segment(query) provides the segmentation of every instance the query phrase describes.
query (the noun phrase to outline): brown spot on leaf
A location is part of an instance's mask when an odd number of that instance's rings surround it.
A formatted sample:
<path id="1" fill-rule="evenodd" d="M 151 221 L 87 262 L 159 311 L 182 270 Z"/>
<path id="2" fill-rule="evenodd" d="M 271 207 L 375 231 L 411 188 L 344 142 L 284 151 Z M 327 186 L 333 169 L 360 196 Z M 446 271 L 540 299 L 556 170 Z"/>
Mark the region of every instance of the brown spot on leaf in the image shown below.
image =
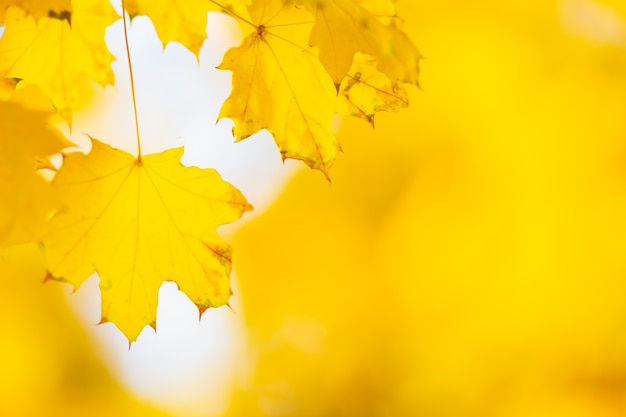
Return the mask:
<path id="1" fill-rule="evenodd" d="M 66 20 L 71 27 L 71 12 L 66 10 L 62 10 L 61 12 L 58 12 L 54 10 L 49 10 L 47 15 L 51 18 L 54 18 L 60 20 Z"/>

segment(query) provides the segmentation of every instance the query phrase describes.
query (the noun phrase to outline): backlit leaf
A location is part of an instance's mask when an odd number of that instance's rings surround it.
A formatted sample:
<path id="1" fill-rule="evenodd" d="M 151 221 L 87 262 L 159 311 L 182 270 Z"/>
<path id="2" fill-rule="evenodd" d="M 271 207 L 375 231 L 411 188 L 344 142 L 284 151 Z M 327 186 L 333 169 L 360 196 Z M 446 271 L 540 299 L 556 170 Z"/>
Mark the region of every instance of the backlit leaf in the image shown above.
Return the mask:
<path id="1" fill-rule="evenodd" d="M 318 60 L 316 50 L 308 46 L 308 38 L 314 19 L 304 8 L 298 7 L 291 1 L 277 0 L 255 1 L 248 9 L 255 27 L 243 41 L 242 45 L 227 52 L 219 68 L 233 71 L 233 90 L 220 111 L 220 118 L 230 118 L 234 123 L 233 134 L 237 140 L 242 140 L 262 129 L 268 129 L 273 135 L 283 157 L 303 160 L 308 166 L 320 170 L 327 175 L 339 149 L 339 144 L 331 129 L 331 120 L 336 110 L 335 92 L 331 81 Z"/>
<path id="2" fill-rule="evenodd" d="M 340 88 L 339 101 L 339 113 L 343 115 L 355 116 L 364 119 L 374 126 L 374 117 L 377 112 L 384 111 L 397 111 L 402 108 L 408 107 L 408 93 L 400 83 L 391 81 L 383 74 L 376 70 L 376 61 L 362 54 L 356 54 L 353 65 L 348 74 L 344 79 Z"/>
<path id="3" fill-rule="evenodd" d="M 253 209 L 239 191 L 222 179 L 215 170 L 181 166 L 182 147 L 143 157 L 141 162 L 129 154 L 92 139 L 93 146 L 90 154 L 75 153 L 67 155 L 53 182 L 54 189 L 67 203 L 67 207 L 55 215 L 49 223 L 49 231 L 43 240 L 49 270 L 52 276 L 77 287 L 96 270 L 99 274 L 102 297 L 102 320 L 112 322 L 133 342 L 146 325 L 155 325 L 158 290 L 164 281 L 175 281 L 179 287 L 202 310 L 227 304 L 231 293 L 229 283 L 231 249 L 216 233 L 217 226 L 235 221 L 246 211 Z"/>
<path id="4" fill-rule="evenodd" d="M 358 52 L 365 53 L 376 59 L 378 63 L 378 69 L 394 82 L 401 82 L 414 84 L 418 83 L 420 53 L 405 34 L 394 24 L 386 19 L 381 19 L 369 12 L 367 8 L 369 1 L 335 0 L 300 0 L 316 16 L 310 39 L 311 46 L 319 46 L 319 58 L 338 87 L 351 66 L 354 54 Z M 390 5 L 387 1 L 385 5 L 372 4 L 373 9 L 379 11 L 391 11 Z"/>

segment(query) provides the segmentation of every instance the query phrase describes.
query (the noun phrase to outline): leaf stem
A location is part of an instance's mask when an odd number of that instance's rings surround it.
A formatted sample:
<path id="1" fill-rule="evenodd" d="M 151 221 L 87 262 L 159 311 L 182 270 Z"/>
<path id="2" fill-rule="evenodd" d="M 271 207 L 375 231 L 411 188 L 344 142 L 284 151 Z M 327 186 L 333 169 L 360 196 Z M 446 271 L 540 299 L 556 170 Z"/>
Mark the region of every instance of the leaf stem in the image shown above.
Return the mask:
<path id="1" fill-rule="evenodd" d="M 128 38 L 128 33 L 127 29 L 126 16 L 127 16 L 125 7 L 124 0 L 122 0 L 122 14 L 125 44 L 130 77 L 130 82 L 133 106 L 135 125 L 137 144 L 137 161 L 141 163 L 142 159 L 141 144 L 137 109 L 135 89 L 132 65 L 129 45 Z"/>

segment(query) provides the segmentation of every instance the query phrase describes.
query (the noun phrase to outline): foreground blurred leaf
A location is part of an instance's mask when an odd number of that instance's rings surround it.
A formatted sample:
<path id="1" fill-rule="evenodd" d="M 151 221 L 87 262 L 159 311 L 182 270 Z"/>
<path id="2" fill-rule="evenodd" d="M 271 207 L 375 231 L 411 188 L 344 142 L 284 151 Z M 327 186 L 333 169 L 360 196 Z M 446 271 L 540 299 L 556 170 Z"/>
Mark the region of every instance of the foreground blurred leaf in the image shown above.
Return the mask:
<path id="1" fill-rule="evenodd" d="M 230 248 L 214 230 L 219 226 L 233 221 L 252 208 L 238 190 L 221 179 L 215 170 L 181 166 L 182 148 L 175 148 L 162 153 L 145 156 L 141 161 L 126 153 L 92 139 L 93 146 L 88 156 L 81 153 L 68 154 L 53 182 L 54 191 L 67 203 L 67 208 L 60 211 L 51 219 L 44 243 L 49 271 L 57 279 L 69 282 L 76 288 L 95 271 L 99 273 L 102 296 L 102 320 L 112 322 L 133 342 L 146 324 L 155 326 L 158 291 L 164 281 L 175 281 L 181 290 L 202 310 L 227 304 L 230 296 L 229 276 L 231 267 Z"/>
<path id="2" fill-rule="evenodd" d="M 0 193 L 2 200 L 0 207 L 0 247 L 37 240 L 41 235 L 44 224 L 50 213 L 61 203 L 48 183 L 36 171 L 36 159 L 59 152 L 70 144 L 47 123 L 53 112 L 33 111 L 16 102 L 0 102 Z"/>
<path id="3" fill-rule="evenodd" d="M 152 417 L 165 417 L 165 414 L 152 409 L 133 398 L 115 381 L 96 356 L 73 312 L 69 310 L 61 286 L 42 284 L 46 273 L 43 257 L 36 244 L 0 249 L 0 333 L 5 343 L 0 344 L 0 415 L 15 417 L 47 416 L 52 417 L 82 417 L 86 416 L 103 417 L 114 415 Z"/>

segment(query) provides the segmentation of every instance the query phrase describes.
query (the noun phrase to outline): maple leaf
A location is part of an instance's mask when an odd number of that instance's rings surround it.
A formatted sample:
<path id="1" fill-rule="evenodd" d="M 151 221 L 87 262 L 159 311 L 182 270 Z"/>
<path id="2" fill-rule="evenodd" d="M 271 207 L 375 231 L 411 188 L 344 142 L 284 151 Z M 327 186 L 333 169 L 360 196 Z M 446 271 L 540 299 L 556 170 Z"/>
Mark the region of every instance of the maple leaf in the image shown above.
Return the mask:
<path id="1" fill-rule="evenodd" d="M 71 283 L 76 288 L 95 271 L 99 273 L 102 296 L 102 321 L 112 321 L 131 341 L 135 340 L 145 325 L 155 326 L 158 291 L 163 281 L 175 281 L 179 287 L 201 310 L 226 304 L 230 296 L 229 275 L 231 267 L 231 249 L 214 230 L 220 225 L 234 221 L 252 207 L 238 190 L 223 180 L 215 170 L 181 166 L 179 161 L 184 149 L 177 148 L 138 159 L 92 138 L 93 147 L 89 154 L 76 153 L 68 154 L 52 184 L 55 191 L 67 204 L 66 209 L 58 212 L 50 221 L 48 231 L 43 239 L 49 272 L 54 278 Z"/>
<path id="2" fill-rule="evenodd" d="M 252 30 L 239 47 L 228 50 L 219 68 L 233 71 L 232 92 L 220 111 L 219 118 L 228 118 L 234 121 L 233 134 L 236 140 L 242 140 L 262 129 L 267 129 L 272 133 L 283 158 L 300 159 L 313 168 L 321 170 L 326 177 L 339 149 L 338 141 L 331 129 L 331 120 L 336 110 L 336 98 L 332 83 L 318 59 L 316 50 L 308 46 L 308 38 L 313 22 L 312 16 L 303 8 L 297 6 L 291 1 L 278 0 L 254 1 L 248 10 L 252 21 L 247 22 Z"/>
<path id="3" fill-rule="evenodd" d="M 71 114 L 79 98 L 79 89 L 90 79 L 102 85 L 113 84 L 114 77 L 110 66 L 113 56 L 108 50 L 104 39 L 105 28 L 119 18 L 108 1 L 94 0 L 74 0 L 72 14 L 68 18 L 42 17 L 36 20 L 21 9 L 14 7 L 8 9 L 6 17 L 6 29 L 0 41 L 0 77 L 21 79 L 25 83 L 38 85 L 44 94 L 50 97 L 57 111 L 71 124 Z"/>
<path id="4" fill-rule="evenodd" d="M 408 107 L 408 94 L 405 88 L 398 82 L 393 82 L 376 69 L 376 61 L 366 55 L 357 53 L 350 71 L 341 84 L 339 99 L 339 113 L 343 115 L 352 116 L 364 119 L 374 127 L 374 115 L 381 111 L 397 111 L 402 108 Z"/>
<path id="5" fill-rule="evenodd" d="M 315 15 L 315 24 L 310 35 L 310 45 L 319 46 L 319 58 L 338 88 L 351 67 L 354 54 L 358 52 L 368 54 L 377 60 L 377 68 L 393 82 L 411 83 L 417 85 L 421 55 L 404 32 L 399 29 L 388 16 L 377 16 L 371 13 L 368 8 L 378 13 L 387 13 L 395 10 L 393 2 L 385 1 L 381 3 L 368 0 L 355 1 L 351 0 L 299 0 Z"/>
<path id="6" fill-rule="evenodd" d="M 208 0 L 125 0 L 124 5 L 131 18 L 140 15 L 147 15 L 152 22 L 163 46 L 172 41 L 178 42 L 185 46 L 197 57 L 206 37 L 207 11 L 226 11 L 233 12 L 240 16 L 247 16 L 246 7 L 248 1 L 242 0 L 230 0 L 219 2 Z"/>
<path id="7" fill-rule="evenodd" d="M 2 200 L 0 207 L 0 247 L 37 240 L 43 230 L 44 224 L 51 212 L 57 208 L 58 200 L 49 184 L 36 171 L 38 158 L 57 153 L 71 144 L 50 126 L 47 121 L 53 113 L 26 108 L 21 103 L 12 102 L 0 102 L 0 193 Z"/>
<path id="8" fill-rule="evenodd" d="M 19 7 L 28 14 L 32 16 L 36 19 L 43 17 L 54 17 L 62 19 L 71 16 L 72 8 L 70 0 L 0 0 L 0 24 L 4 23 L 6 10 L 11 6 L 15 6 Z"/>

